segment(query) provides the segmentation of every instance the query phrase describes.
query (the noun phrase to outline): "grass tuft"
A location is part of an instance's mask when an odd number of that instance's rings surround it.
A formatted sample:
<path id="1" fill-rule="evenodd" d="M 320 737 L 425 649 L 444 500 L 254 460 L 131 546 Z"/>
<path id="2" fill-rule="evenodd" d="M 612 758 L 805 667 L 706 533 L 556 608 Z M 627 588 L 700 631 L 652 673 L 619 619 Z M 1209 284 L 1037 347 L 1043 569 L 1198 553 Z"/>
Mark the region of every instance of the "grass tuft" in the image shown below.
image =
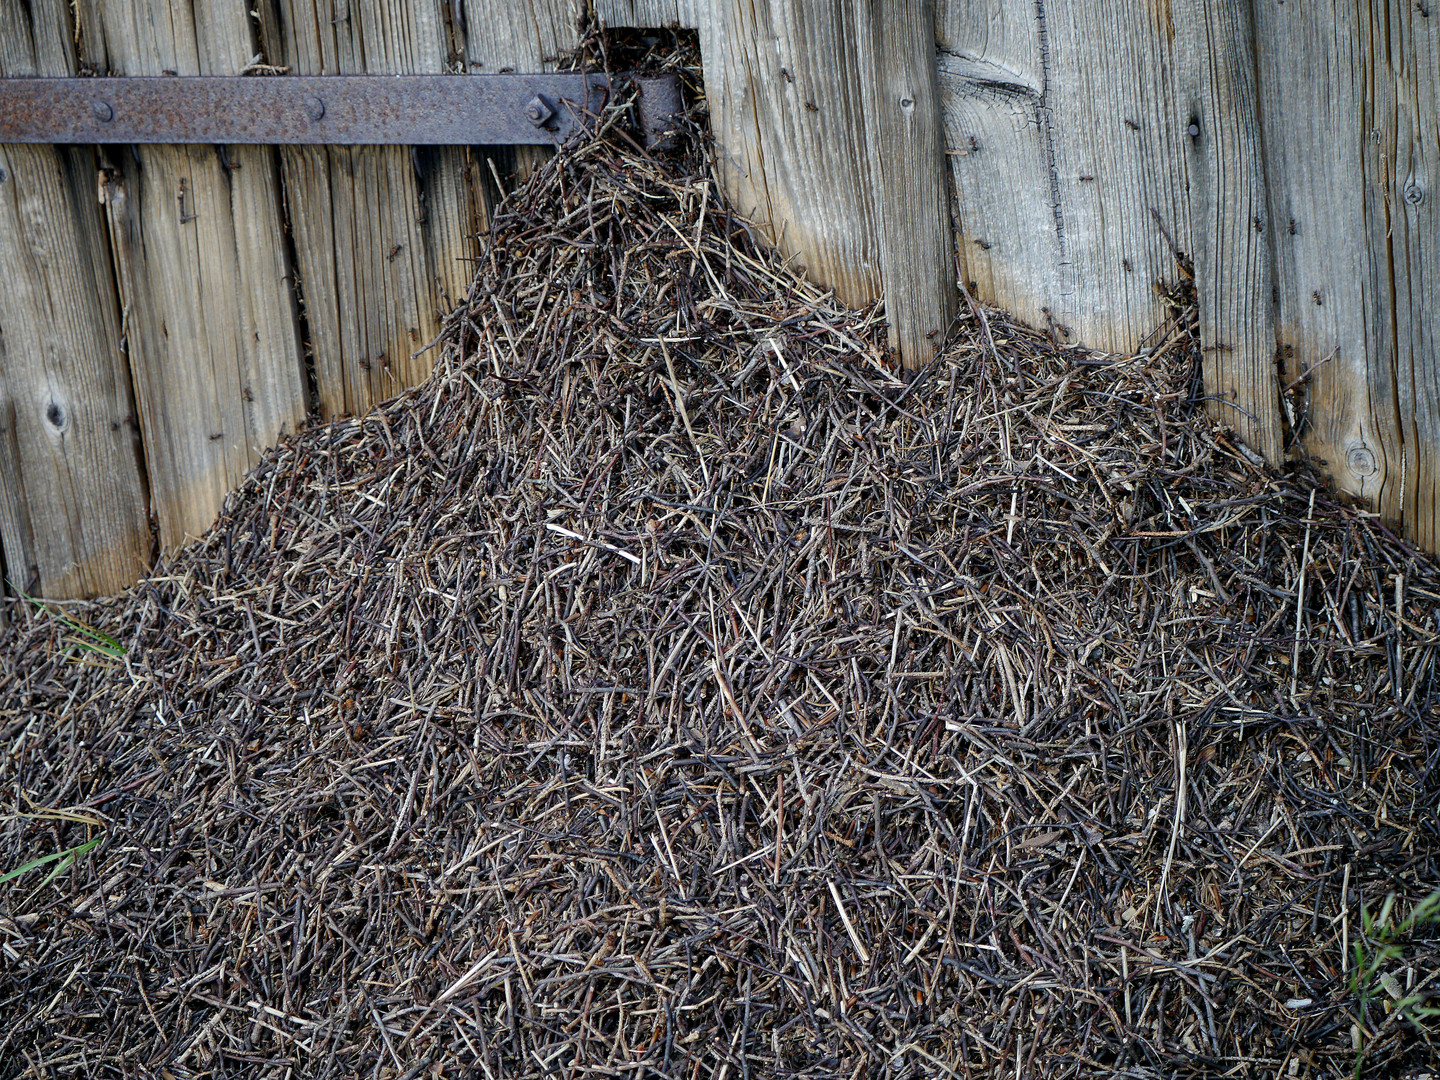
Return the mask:
<path id="1" fill-rule="evenodd" d="M 1418 926 L 1440 922 L 1440 890 L 1436 890 L 1419 902 L 1403 918 L 1395 919 L 1395 893 L 1387 895 L 1378 913 L 1373 916 L 1366 905 L 1361 906 L 1362 935 L 1353 945 L 1354 965 L 1350 986 L 1357 1002 L 1357 1020 L 1352 1034 L 1356 1053 L 1354 1075 L 1358 1079 L 1363 1072 L 1366 1049 L 1378 1034 L 1367 1034 L 1368 1014 L 1372 1003 L 1381 999 L 1389 1016 L 1398 1016 L 1424 1032 L 1424 1021 L 1440 1015 L 1440 1008 L 1423 1004 L 1426 999 L 1423 995 L 1405 995 L 1398 980 L 1388 969 L 1393 963 L 1404 959 L 1409 938 Z"/>

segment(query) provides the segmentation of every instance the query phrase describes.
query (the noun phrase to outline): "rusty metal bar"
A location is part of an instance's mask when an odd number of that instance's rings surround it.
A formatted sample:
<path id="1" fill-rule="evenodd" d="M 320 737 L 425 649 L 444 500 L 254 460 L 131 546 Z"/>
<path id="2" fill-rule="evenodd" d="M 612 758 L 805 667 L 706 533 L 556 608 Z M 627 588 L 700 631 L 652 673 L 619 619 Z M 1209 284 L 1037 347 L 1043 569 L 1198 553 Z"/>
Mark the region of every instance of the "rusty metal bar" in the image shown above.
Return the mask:
<path id="1" fill-rule="evenodd" d="M 472 75 L 53 78 L 0 78 L 0 143 L 336 144 L 345 145 L 558 145 L 605 106 L 612 86 L 604 74 L 565 73 Z M 638 90 L 638 113 L 647 144 L 655 144 L 683 111 L 676 77 L 633 78 Z"/>

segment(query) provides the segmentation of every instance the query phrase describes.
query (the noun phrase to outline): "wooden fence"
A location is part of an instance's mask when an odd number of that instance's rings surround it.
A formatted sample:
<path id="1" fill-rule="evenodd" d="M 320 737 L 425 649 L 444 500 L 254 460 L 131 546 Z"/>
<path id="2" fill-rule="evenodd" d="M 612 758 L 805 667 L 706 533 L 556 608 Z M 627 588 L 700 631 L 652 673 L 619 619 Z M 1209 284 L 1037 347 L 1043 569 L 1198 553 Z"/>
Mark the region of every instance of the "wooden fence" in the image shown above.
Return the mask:
<path id="1" fill-rule="evenodd" d="M 1167 314 L 1157 284 L 1178 279 L 1177 254 L 1194 267 L 1211 409 L 1257 452 L 1277 462 L 1296 444 L 1325 462 L 1337 481 L 1432 551 L 1440 544 L 1434 489 L 1440 425 L 1435 319 L 1440 238 L 1433 204 L 1440 186 L 1440 11 L 1420 2 L 1273 0 L 956 0 L 901 5 L 848 0 L 596 0 L 588 13 L 574 0 L 82 0 L 34 0 L 0 10 L 0 74 L 243 74 L 263 62 L 300 74 L 544 70 L 576 43 L 583 15 L 613 26 L 697 28 L 721 179 L 731 199 L 814 276 L 857 305 L 885 296 L 894 346 L 910 367 L 928 361 L 965 292 L 1100 352 L 1133 351 Z M 0 254 L 11 278 L 0 294 L 0 521 L 11 580 L 53 597 L 106 593 L 131 581 L 151 556 L 151 516 L 164 549 L 208 527 L 225 493 L 279 434 L 304 420 L 308 358 L 322 416 L 355 413 L 424 376 L 428 358 L 411 359 L 467 279 L 474 234 L 486 221 L 489 173 L 472 149 L 143 147 L 100 155 L 88 148 L 0 147 Z"/>

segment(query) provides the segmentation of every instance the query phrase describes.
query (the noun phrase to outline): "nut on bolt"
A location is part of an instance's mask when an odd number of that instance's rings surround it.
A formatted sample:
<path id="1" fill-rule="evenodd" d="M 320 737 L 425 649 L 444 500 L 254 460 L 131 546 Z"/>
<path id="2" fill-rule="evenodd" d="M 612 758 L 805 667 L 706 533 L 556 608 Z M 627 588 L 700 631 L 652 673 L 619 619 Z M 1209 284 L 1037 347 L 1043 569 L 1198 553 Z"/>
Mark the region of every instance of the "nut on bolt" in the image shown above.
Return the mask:
<path id="1" fill-rule="evenodd" d="M 543 127 L 553 115 L 553 111 L 538 94 L 528 102 L 525 108 L 525 116 L 535 127 Z"/>

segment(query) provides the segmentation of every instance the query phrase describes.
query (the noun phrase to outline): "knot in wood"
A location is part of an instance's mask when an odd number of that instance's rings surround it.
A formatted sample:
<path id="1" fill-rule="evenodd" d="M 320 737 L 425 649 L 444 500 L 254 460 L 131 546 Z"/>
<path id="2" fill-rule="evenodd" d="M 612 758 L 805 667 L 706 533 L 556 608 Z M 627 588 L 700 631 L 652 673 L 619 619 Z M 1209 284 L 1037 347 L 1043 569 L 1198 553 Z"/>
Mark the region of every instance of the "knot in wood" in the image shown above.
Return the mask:
<path id="1" fill-rule="evenodd" d="M 68 419 L 64 407 L 58 402 L 52 399 L 48 402 L 45 412 L 45 422 L 55 435 L 63 433 Z"/>
<path id="2" fill-rule="evenodd" d="M 1378 470 L 1378 465 L 1374 454 L 1364 443 L 1350 447 L 1347 453 L 1347 466 L 1353 474 L 1362 477 L 1368 477 L 1375 474 Z"/>

